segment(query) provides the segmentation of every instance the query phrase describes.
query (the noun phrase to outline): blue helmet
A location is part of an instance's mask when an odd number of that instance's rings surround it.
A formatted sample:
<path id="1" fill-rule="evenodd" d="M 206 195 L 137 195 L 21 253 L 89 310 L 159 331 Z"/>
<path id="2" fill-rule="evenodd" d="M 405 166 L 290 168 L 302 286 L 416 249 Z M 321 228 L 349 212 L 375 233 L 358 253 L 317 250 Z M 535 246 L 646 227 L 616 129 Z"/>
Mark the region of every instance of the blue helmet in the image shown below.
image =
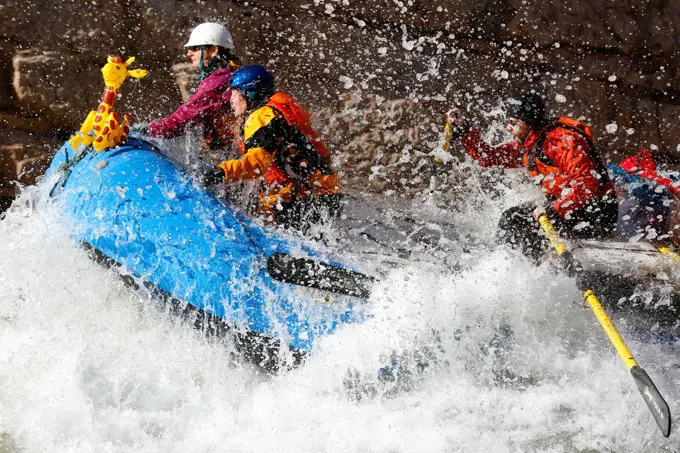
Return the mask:
<path id="1" fill-rule="evenodd" d="M 237 90 L 243 94 L 249 103 L 269 97 L 273 94 L 274 88 L 274 81 L 272 77 L 264 67 L 256 65 L 240 67 L 231 77 L 228 86 Z"/>

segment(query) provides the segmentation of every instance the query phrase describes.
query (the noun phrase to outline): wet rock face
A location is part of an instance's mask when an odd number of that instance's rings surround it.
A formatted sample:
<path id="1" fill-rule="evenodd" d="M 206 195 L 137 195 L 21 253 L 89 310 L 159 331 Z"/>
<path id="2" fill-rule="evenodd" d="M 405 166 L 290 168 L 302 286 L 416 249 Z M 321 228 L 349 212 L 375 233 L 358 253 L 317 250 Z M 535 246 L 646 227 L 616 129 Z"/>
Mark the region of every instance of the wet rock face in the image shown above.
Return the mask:
<path id="1" fill-rule="evenodd" d="M 410 194 L 427 187 L 429 175 L 437 171 L 427 154 L 436 146 L 443 120 L 442 112 L 456 103 L 475 121 L 484 124 L 497 117 L 508 97 L 533 87 L 543 93 L 552 114 L 577 117 L 591 124 L 601 150 L 617 160 L 654 144 L 657 154 L 674 154 L 680 150 L 680 2 L 662 0 L 562 1 L 493 0 L 472 2 L 464 0 L 341 0 L 171 2 L 158 0 L 124 0 L 101 2 L 55 2 L 6 0 L 0 7 L 0 127 L 22 133 L 4 134 L 1 146 L 30 148 L 29 158 L 7 150 L 0 155 L 3 179 L 17 179 L 21 160 L 47 158 L 57 142 L 54 131 L 66 136 L 80 125 L 89 111 L 97 106 L 104 88 L 99 70 L 110 53 L 137 57 L 136 66 L 151 70 L 147 79 L 126 82 L 115 105 L 118 112 L 130 111 L 135 121 L 147 121 L 171 112 L 187 94 L 187 74 L 183 46 L 193 26 L 208 19 L 226 22 L 234 36 L 236 51 L 245 64 L 263 64 L 272 70 L 280 88 L 293 94 L 313 111 L 318 128 L 336 151 L 350 187 L 403 191 Z"/>

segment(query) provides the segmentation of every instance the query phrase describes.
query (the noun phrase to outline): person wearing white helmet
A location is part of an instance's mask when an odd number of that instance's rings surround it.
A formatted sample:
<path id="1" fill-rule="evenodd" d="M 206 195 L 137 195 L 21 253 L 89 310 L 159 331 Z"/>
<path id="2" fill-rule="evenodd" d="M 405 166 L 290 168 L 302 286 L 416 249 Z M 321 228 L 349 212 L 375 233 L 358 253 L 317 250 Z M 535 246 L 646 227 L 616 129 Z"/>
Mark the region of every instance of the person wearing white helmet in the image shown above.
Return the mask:
<path id="1" fill-rule="evenodd" d="M 191 61 L 194 68 L 199 69 L 199 78 L 203 78 L 205 68 L 218 55 L 233 51 L 233 40 L 231 35 L 227 28 L 220 24 L 214 23 L 203 23 L 196 27 L 192 32 L 188 41 L 184 46 L 187 50 L 187 56 Z"/>
<path id="2" fill-rule="evenodd" d="M 232 73 L 241 66 L 240 61 L 233 52 L 234 46 L 232 37 L 228 29 L 221 24 L 208 22 L 198 25 L 192 32 L 188 41 L 184 46 L 187 50 L 187 56 L 194 68 L 199 70 L 200 84 L 193 95 L 173 113 L 166 117 L 152 122 L 148 127 L 148 134 L 155 137 L 172 138 L 182 135 L 189 126 L 199 125 L 203 127 L 203 138 L 209 150 L 229 148 L 234 138 L 233 126 L 234 118 L 230 103 L 230 91 L 228 86 Z"/>

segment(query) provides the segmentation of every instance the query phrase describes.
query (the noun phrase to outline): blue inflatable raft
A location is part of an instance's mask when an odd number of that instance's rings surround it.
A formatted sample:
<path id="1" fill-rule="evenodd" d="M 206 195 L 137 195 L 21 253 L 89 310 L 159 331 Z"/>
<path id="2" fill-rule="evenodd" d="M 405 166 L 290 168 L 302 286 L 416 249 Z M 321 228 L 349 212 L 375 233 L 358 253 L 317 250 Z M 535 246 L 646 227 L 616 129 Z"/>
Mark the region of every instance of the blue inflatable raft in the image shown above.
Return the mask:
<path id="1" fill-rule="evenodd" d="M 75 150 L 67 143 L 56 153 L 47 175 L 61 175 L 51 194 L 61 205 L 66 219 L 71 225 L 74 239 L 94 250 L 96 254 L 181 304 L 217 320 L 249 343 L 246 347 L 260 348 L 252 357 L 261 358 L 263 350 L 286 357 L 286 345 L 298 362 L 303 353 L 310 352 L 320 337 L 331 333 L 342 325 L 363 320 L 360 297 L 367 297 L 371 278 L 340 268 L 337 263 L 323 265 L 313 251 L 262 228 L 221 201 L 211 192 L 196 184 L 183 169 L 173 163 L 151 144 L 137 139 L 130 139 L 127 144 L 115 149 L 97 152 L 91 148 Z M 333 292 L 333 303 L 328 303 L 329 290 Z"/>

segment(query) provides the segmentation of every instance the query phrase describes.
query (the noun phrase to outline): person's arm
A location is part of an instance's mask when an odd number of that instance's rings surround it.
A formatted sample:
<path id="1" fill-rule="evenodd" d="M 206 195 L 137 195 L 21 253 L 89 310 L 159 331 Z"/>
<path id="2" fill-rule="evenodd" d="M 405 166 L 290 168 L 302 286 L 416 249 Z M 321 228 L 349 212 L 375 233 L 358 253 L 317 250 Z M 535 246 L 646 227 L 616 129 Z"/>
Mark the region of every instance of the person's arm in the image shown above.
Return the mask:
<path id="1" fill-rule="evenodd" d="M 516 142 L 511 142 L 493 147 L 483 141 L 477 128 L 472 128 L 460 108 L 453 108 L 445 113 L 446 121 L 446 126 L 445 135 L 447 138 L 446 149 L 450 142 L 459 139 L 465 146 L 467 153 L 483 167 L 499 166 L 506 168 L 518 168 L 524 165 L 523 159 L 524 151 L 522 146 Z"/>
<path id="2" fill-rule="evenodd" d="M 271 166 L 273 162 L 273 155 L 263 148 L 260 147 L 248 149 L 244 156 L 239 159 L 229 160 L 217 165 L 224 170 L 225 182 L 229 183 L 247 179 L 252 179 L 263 175 Z"/>
<path id="3" fill-rule="evenodd" d="M 460 139 L 465 146 L 467 153 L 483 167 L 499 166 L 505 168 L 521 168 L 524 164 L 523 159 L 524 151 L 521 145 L 515 141 L 506 143 L 493 147 L 483 141 L 478 129 L 472 128 L 465 134 Z"/>
<path id="4" fill-rule="evenodd" d="M 551 203 L 553 208 L 563 219 L 567 213 L 580 209 L 597 196 L 600 183 L 595 163 L 589 156 L 590 148 L 586 140 L 579 135 L 571 132 L 563 133 L 558 129 L 547 136 L 544 143 L 543 150 L 555 163 L 562 173 L 567 176 L 567 180 L 558 198 Z"/>
<path id="5" fill-rule="evenodd" d="M 198 123 L 216 113 L 219 108 L 225 105 L 229 105 L 230 92 L 228 91 L 227 84 L 229 77 L 228 73 L 222 73 L 218 74 L 213 74 L 204 80 L 199 86 L 197 91 L 183 104 L 174 112 L 167 117 L 159 119 L 151 123 L 148 127 L 149 135 L 162 138 L 173 138 L 183 134 L 187 126 Z"/>

